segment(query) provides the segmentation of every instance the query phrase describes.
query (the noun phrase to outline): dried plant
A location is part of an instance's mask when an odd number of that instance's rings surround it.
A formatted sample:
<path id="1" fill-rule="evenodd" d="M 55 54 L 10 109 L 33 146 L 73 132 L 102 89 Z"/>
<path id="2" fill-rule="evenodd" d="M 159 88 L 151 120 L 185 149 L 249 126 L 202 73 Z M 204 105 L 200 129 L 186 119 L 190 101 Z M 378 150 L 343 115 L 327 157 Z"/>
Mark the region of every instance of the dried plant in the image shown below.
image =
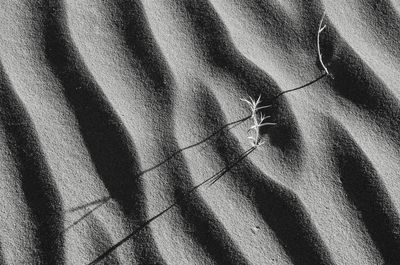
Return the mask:
<path id="1" fill-rule="evenodd" d="M 330 74 L 322 59 L 322 55 L 320 45 L 320 35 L 322 32 L 326 27 L 326 25 L 323 25 L 322 26 L 325 15 L 325 12 L 324 12 L 321 19 L 319 23 L 319 26 L 317 36 L 317 47 L 318 55 L 320 63 L 323 68 L 325 73 L 328 75 L 330 75 Z"/>
<path id="2" fill-rule="evenodd" d="M 265 109 L 271 107 L 271 105 L 264 106 L 260 106 L 261 100 L 261 94 L 256 101 L 251 97 L 249 97 L 249 100 L 245 99 L 240 99 L 243 101 L 247 103 L 250 107 L 251 113 L 251 117 L 253 121 L 253 125 L 249 128 L 248 132 L 253 131 L 253 135 L 252 135 L 248 137 L 251 141 L 252 146 L 254 147 L 258 147 L 264 144 L 265 142 L 261 140 L 260 132 L 260 128 L 265 126 L 272 125 L 276 125 L 276 123 L 264 122 L 267 119 L 271 117 L 269 116 L 264 116 L 264 114 L 259 112 L 260 110 Z"/>

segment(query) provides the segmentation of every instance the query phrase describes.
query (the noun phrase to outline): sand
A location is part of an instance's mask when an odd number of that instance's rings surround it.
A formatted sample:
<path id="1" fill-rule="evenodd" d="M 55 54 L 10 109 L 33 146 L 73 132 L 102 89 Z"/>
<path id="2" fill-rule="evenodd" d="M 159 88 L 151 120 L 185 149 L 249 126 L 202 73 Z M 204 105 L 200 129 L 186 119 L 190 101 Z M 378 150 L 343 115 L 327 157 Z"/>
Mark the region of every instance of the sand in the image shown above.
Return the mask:
<path id="1" fill-rule="evenodd" d="M 0 264 L 280 264 L 346 264 L 353 265 L 400 264 L 400 89 L 400 6 L 398 1 L 348 0 L 327 1 L 283 0 L 107 0 L 0 0 Z M 260 137 L 266 143 L 253 149 L 247 131 L 252 125 L 249 106 L 240 99 L 261 95 L 261 106 L 272 105 L 259 112 L 272 117 L 266 121 L 277 124 L 260 128 Z M 324 30 L 320 36 L 322 59 L 331 74 L 327 76 L 318 58 L 316 38 L 319 23 L 325 11 Z"/>

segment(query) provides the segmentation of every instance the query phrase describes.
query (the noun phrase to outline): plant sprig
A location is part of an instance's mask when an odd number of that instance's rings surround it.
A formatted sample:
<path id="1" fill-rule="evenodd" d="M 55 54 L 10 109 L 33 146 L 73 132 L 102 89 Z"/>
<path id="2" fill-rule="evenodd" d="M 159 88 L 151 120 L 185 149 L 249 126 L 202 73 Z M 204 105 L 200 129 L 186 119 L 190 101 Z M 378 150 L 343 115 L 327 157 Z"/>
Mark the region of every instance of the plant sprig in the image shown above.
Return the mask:
<path id="1" fill-rule="evenodd" d="M 243 101 L 249 105 L 250 107 L 251 113 L 251 117 L 253 121 L 253 125 L 248 129 L 248 132 L 252 131 L 255 133 L 247 138 L 251 140 L 251 142 L 252 146 L 257 148 L 258 147 L 264 144 L 265 142 L 261 140 L 260 132 L 260 128 L 266 126 L 270 125 L 268 126 L 276 125 L 276 123 L 267 122 L 263 122 L 267 119 L 271 117 L 269 116 L 264 116 L 264 114 L 259 112 L 260 110 L 268 108 L 272 106 L 273 105 L 261 106 L 260 107 L 261 100 L 261 96 L 260 94 L 257 100 L 255 100 L 251 97 L 248 98 L 250 99 L 241 99 L 241 101 Z"/>

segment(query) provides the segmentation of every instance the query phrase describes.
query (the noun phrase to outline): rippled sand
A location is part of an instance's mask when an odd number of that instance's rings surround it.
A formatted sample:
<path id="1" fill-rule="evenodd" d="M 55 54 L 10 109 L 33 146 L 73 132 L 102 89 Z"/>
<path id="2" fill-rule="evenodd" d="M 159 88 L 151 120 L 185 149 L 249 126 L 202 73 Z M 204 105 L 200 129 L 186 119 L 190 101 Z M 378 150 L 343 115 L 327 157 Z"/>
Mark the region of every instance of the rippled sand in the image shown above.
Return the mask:
<path id="1" fill-rule="evenodd" d="M 289 0 L 48 0 L 0 0 L 0 264 L 88 264 L 93 261 L 103 264 L 288 264 L 303 265 L 322 264 L 353 265 L 400 264 L 400 88 L 400 5 L 398 1 L 352 0 L 323 1 Z M 263 111 L 276 126 L 265 126 L 261 131 L 265 144 L 247 154 L 251 147 L 247 131 L 251 124 L 248 107 L 240 98 L 259 96 L 272 107 Z M 324 61 L 332 76 L 325 76 L 318 58 L 316 41 L 319 22 L 324 12 L 326 28 L 321 34 L 321 47 Z M 214 176 L 219 179 L 213 184 L 197 185 Z M 304 88 L 281 94 L 307 84 Z"/>

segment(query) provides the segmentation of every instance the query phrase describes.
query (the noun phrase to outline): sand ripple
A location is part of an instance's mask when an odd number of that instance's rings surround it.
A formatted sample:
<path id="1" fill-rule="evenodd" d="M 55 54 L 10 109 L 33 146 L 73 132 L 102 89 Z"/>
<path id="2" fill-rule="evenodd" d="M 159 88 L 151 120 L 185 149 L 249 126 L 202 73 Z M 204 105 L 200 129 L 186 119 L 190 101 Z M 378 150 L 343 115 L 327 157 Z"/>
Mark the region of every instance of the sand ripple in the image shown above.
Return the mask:
<path id="1" fill-rule="evenodd" d="M 0 158 L 0 221 L 0 264 L 185 264 L 397 264 L 400 260 L 400 185 L 398 179 L 400 168 L 400 94 L 399 5 L 394 1 L 353 0 L 324 1 L 138 0 L 93 1 L 69 0 L 5 0 L 0 7 Z M 264 104 L 273 105 L 264 112 L 276 126 L 263 128 L 261 132 L 266 144 L 253 151 L 246 136 L 250 124 L 247 106 L 239 99 L 261 95 Z M 333 78 L 324 75 L 317 56 L 316 37 L 319 20 L 325 10 L 327 27 L 321 36 L 323 57 Z M 213 184 L 198 185 L 212 177 L 218 180 Z"/>

